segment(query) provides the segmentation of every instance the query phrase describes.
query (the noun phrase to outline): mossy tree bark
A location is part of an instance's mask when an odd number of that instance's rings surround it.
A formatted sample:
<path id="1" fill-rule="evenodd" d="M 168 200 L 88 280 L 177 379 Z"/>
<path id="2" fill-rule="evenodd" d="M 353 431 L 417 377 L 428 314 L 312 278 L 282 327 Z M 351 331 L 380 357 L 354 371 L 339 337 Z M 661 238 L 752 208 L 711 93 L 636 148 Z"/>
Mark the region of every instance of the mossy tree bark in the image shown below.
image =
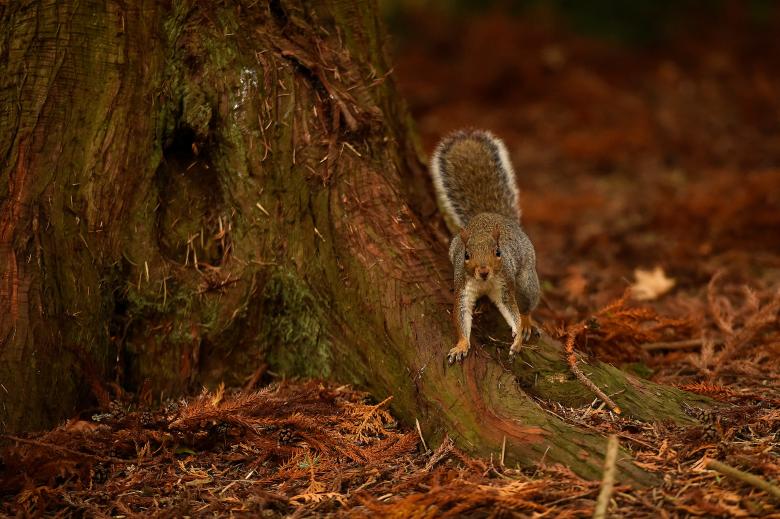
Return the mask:
<path id="1" fill-rule="evenodd" d="M 540 408 L 530 395 L 571 405 L 589 402 L 594 397 L 568 373 L 559 344 L 547 338 L 510 366 L 504 349 L 476 347 L 464 364 L 447 368 L 444 357 L 452 342 L 450 273 L 440 219 L 435 213 L 429 185 L 384 54 L 384 38 L 373 2 L 278 0 L 255 2 L 237 0 L 214 2 L 54 2 L 31 1 L 10 3 L 1 10 L 0 147 L 2 174 L 0 185 L 0 378 L 3 403 L 0 416 L 4 430 L 37 429 L 75 411 L 111 381 L 136 389 L 147 379 L 157 394 L 175 395 L 203 384 L 239 384 L 264 362 L 283 374 L 329 378 L 366 387 L 379 399 L 392 393 L 395 413 L 411 425 L 418 418 L 426 439 L 434 443 L 449 433 L 464 449 L 477 454 L 498 453 L 505 438 L 507 462 L 560 461 L 589 477 L 599 475 L 603 439 L 562 422 Z M 594 364 L 588 371 L 628 414 L 644 419 L 686 420 L 678 404 L 696 397 L 632 378 L 608 366 Z M 640 480 L 647 475 L 625 462 L 626 474 Z"/>

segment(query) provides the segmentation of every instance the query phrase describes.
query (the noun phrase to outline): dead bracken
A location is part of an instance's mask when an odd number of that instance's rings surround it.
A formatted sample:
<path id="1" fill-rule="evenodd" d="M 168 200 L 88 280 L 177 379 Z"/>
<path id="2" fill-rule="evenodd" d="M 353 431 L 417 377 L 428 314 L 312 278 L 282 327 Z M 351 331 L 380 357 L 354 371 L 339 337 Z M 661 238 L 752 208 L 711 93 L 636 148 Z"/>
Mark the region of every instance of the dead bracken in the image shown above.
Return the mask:
<path id="1" fill-rule="evenodd" d="M 583 480 L 563 466 L 544 464 L 523 470 L 502 465 L 499 451 L 491 460 L 466 457 L 447 438 L 432 452 L 423 452 L 418 435 L 412 428 L 400 429 L 386 409 L 387 400 L 372 405 L 365 394 L 346 387 L 312 382 L 274 384 L 254 392 L 229 392 L 222 389 L 151 409 L 131 399 L 115 400 L 108 411 L 83 419 L 74 419 L 49 432 L 24 438 L 6 437 L 9 444 L 2 452 L 1 512 L 9 515 L 108 516 L 143 517 L 206 516 L 243 512 L 261 513 L 265 517 L 331 514 L 362 517 L 455 517 L 475 513 L 479 516 L 542 513 L 576 516 L 593 514 L 600 482 Z M 780 404 L 707 386 L 690 387 L 733 404 L 717 412 L 699 416 L 703 423 L 686 426 L 650 424 L 614 415 L 603 409 L 554 407 L 549 410 L 567 421 L 617 438 L 637 465 L 658 475 L 658 488 L 633 488 L 616 482 L 612 498 L 626 516 L 649 517 L 663 510 L 693 515 L 770 514 L 780 509 L 765 492 L 714 472 L 707 460 L 716 459 L 768 480 L 780 474 L 776 457 L 777 433 L 780 428 Z"/>

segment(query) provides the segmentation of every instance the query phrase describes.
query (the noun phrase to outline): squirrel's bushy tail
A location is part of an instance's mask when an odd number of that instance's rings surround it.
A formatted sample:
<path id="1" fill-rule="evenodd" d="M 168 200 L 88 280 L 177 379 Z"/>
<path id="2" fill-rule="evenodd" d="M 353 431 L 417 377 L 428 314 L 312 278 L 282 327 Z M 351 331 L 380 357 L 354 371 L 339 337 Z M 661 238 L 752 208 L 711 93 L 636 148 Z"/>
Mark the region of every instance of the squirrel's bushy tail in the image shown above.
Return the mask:
<path id="1" fill-rule="evenodd" d="M 460 228 L 466 226 L 475 215 L 486 212 L 501 214 L 514 219 L 520 219 L 519 195 L 513 170 L 505 147 L 502 141 L 489 132 L 481 130 L 461 130 L 448 135 L 438 145 L 431 160 L 430 169 L 440 207 L 445 212 L 450 224 Z"/>

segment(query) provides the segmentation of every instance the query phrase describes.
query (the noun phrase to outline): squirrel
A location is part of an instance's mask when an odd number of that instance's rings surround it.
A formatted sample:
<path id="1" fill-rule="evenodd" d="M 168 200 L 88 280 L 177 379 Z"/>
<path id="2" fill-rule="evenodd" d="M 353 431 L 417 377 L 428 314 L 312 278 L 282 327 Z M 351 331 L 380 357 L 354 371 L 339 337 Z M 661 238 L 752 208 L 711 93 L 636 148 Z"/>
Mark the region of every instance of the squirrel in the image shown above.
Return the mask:
<path id="1" fill-rule="evenodd" d="M 488 131 L 478 130 L 459 130 L 440 140 L 431 159 L 430 170 L 439 205 L 454 236 L 449 249 L 449 256 L 454 268 L 455 301 L 453 315 L 458 336 L 457 344 L 448 353 L 449 364 L 464 359 L 470 348 L 470 337 L 474 306 L 480 297 L 487 296 L 496 306 L 513 331 L 513 341 L 509 354 L 511 359 L 536 332 L 530 314 L 538 304 L 540 292 L 534 247 L 520 225 L 521 213 L 515 175 L 504 143 Z"/>

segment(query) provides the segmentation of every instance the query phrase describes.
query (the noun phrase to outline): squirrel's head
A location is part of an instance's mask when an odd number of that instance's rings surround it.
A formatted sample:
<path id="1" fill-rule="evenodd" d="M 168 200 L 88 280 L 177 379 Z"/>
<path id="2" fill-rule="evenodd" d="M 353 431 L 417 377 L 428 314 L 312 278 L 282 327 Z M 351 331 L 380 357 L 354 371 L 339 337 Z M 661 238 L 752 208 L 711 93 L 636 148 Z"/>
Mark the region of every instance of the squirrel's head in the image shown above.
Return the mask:
<path id="1" fill-rule="evenodd" d="M 481 229 L 470 229 L 464 228 L 459 232 L 464 245 L 464 267 L 467 275 L 481 281 L 488 281 L 501 268 L 502 252 L 499 245 L 500 237 L 500 227 L 496 226 L 492 231 L 485 232 Z"/>

